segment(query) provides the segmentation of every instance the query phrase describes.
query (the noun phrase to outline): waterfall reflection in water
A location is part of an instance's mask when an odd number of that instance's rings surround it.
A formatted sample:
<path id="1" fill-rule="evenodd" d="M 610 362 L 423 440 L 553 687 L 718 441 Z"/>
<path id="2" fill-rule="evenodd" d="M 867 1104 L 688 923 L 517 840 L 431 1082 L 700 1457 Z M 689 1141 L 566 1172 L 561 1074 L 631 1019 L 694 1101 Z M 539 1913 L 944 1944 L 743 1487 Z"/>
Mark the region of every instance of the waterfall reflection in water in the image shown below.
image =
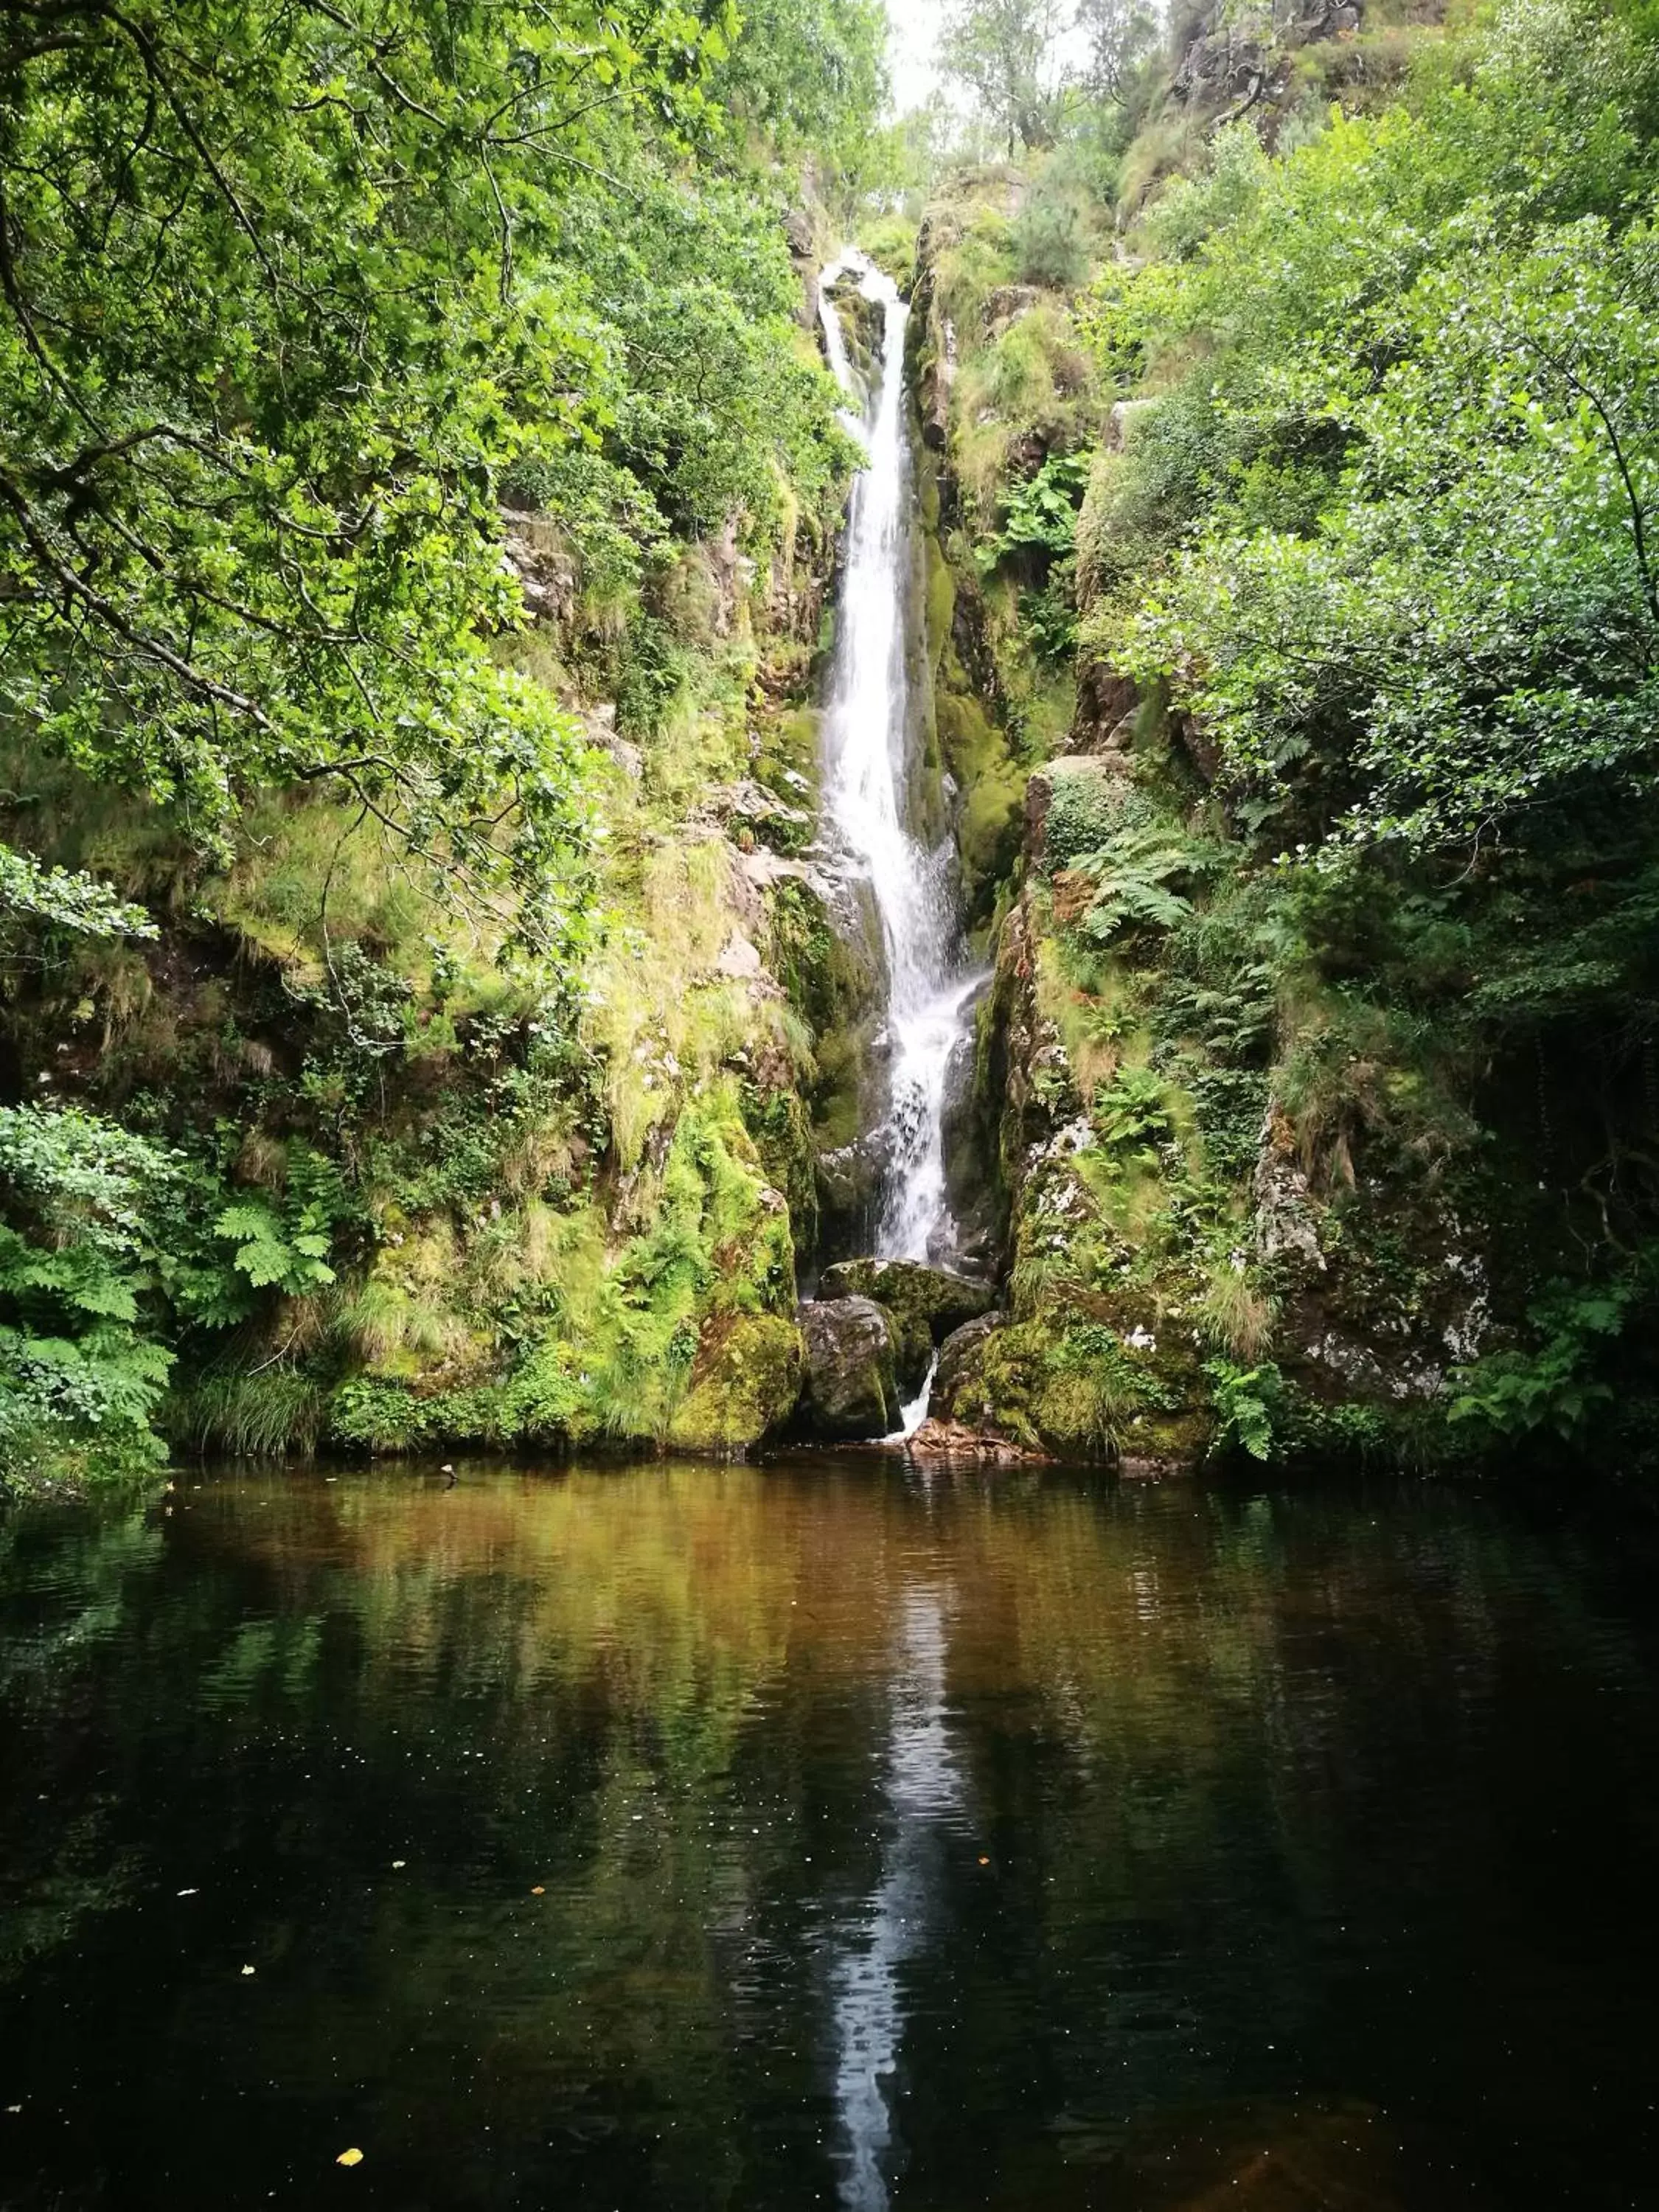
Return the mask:
<path id="1" fill-rule="evenodd" d="M 947 836 L 931 847 L 915 834 L 908 817 L 912 717 L 905 622 L 910 603 L 914 485 L 904 415 L 903 354 L 908 310 L 891 280 L 850 249 L 823 271 L 819 304 L 827 356 L 842 388 L 855 403 L 862 392 L 830 290 L 842 276 L 855 275 L 863 296 L 882 308 L 883 339 L 868 408 L 850 407 L 843 419 L 866 442 L 868 459 L 852 488 L 836 654 L 826 712 L 828 812 L 852 861 L 870 884 L 880 923 L 889 986 L 890 1107 L 881 1136 L 886 1172 L 877 1244 L 880 1256 L 920 1260 L 950 1255 L 954 1240 L 945 1175 L 944 1124 L 950 1064 L 968 1035 L 968 1009 L 983 978 L 961 972 L 954 851 Z"/>
<path id="2" fill-rule="evenodd" d="M 349 2192 L 356 2212 L 1619 2212 L 1654 2201 L 1659 2028 L 1657 1533 L 1649 1521 L 1428 1484 L 1221 1492 L 818 1456 L 757 1468 L 675 1464 L 412 1471 L 185 1470 L 155 1504 L 0 1517 L 0 2206 L 269 2212 Z"/>
<path id="3" fill-rule="evenodd" d="M 945 1603 L 936 1591 L 923 1589 L 907 1594 L 896 1663 L 885 1786 L 889 1827 L 884 1841 L 882 1879 L 836 1963 L 833 1976 L 836 2051 L 836 2096 L 845 2137 L 841 2197 L 849 2212 L 884 2212 L 889 2202 L 885 2167 L 893 2135 L 888 2084 L 896 2067 L 903 2017 L 899 1971 L 925 1944 L 943 1829 L 963 1808 L 962 1781 L 945 1723 Z"/>

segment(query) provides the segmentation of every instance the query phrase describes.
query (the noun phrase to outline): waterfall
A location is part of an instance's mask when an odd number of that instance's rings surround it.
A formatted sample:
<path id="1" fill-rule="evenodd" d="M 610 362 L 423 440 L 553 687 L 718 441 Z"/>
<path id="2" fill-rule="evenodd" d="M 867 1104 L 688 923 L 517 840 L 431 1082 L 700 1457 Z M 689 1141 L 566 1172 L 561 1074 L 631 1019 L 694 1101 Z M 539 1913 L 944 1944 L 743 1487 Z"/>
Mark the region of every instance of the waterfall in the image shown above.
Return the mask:
<path id="1" fill-rule="evenodd" d="M 865 441 L 868 459 L 853 483 L 836 644 L 826 713 L 827 811 L 853 863 L 869 880 L 880 922 L 888 975 L 889 1112 L 878 1136 L 884 1159 L 877 1255 L 922 1261 L 951 1255 L 955 1239 L 945 1188 L 943 1126 L 949 1063 L 967 1034 L 969 1005 L 981 979 L 962 971 L 954 851 L 947 836 L 928 846 L 909 820 L 910 690 L 906 618 L 910 608 L 914 487 L 903 397 L 904 337 L 908 310 L 891 281 L 850 249 L 823 272 L 818 304 L 829 360 L 852 404 L 843 419 Z M 863 296 L 882 307 L 884 335 L 872 390 L 866 404 L 828 289 L 847 273 L 856 274 Z"/>

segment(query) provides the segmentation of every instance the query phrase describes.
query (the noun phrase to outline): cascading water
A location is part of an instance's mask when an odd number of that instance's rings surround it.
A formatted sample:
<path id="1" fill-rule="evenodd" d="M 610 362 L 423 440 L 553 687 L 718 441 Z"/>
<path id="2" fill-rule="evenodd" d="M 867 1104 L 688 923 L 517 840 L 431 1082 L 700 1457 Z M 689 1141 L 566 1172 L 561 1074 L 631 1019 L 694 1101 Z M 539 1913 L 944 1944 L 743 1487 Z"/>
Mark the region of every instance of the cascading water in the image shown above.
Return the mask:
<path id="1" fill-rule="evenodd" d="M 913 485 L 903 405 L 903 350 L 908 310 L 894 284 L 861 255 L 848 250 L 823 272 L 818 304 L 830 362 L 851 400 L 861 396 L 830 287 L 851 272 L 866 298 L 883 308 L 883 344 L 868 404 L 849 409 L 845 420 L 866 441 L 867 462 L 853 485 L 837 641 L 827 708 L 828 811 L 852 860 L 869 878 L 880 921 L 889 980 L 890 1110 L 881 1134 L 886 1156 L 876 1248 L 879 1257 L 924 1260 L 951 1255 L 954 1240 L 945 1174 L 944 1122 L 949 1064 L 965 1036 L 969 1006 L 981 979 L 961 969 L 953 854 L 948 837 L 930 848 L 908 822 L 910 709 L 906 629 L 910 587 Z"/>

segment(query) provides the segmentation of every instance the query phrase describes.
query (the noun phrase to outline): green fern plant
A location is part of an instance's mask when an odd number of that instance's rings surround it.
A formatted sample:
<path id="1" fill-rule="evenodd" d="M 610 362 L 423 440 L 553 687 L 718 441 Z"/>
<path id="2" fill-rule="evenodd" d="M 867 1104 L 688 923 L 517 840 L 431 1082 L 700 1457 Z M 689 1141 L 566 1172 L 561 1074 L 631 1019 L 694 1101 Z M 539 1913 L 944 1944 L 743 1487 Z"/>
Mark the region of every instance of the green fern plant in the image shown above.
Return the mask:
<path id="1" fill-rule="evenodd" d="M 291 1225 L 263 1200 L 240 1200 L 222 1210 L 214 1224 L 216 1236 L 234 1244 L 234 1265 L 254 1290 L 275 1288 L 284 1295 L 305 1296 L 335 1281 L 334 1269 L 326 1263 L 331 1247 L 325 1214 L 313 1206 L 301 1207 Z"/>
<path id="2" fill-rule="evenodd" d="M 1285 1382 L 1277 1365 L 1268 1361 L 1246 1368 L 1224 1357 L 1205 1362 L 1203 1371 L 1210 1385 L 1212 1403 L 1218 1421 L 1211 1450 L 1220 1453 L 1232 1447 L 1258 1462 L 1267 1462 L 1273 1454 L 1283 1418 Z"/>
<path id="3" fill-rule="evenodd" d="M 1110 1080 L 1097 1085 L 1092 1103 L 1092 1123 L 1103 1145 L 1112 1151 L 1133 1152 L 1146 1165 L 1157 1164 L 1156 1146 L 1171 1136 L 1172 1129 L 1165 1085 L 1157 1074 L 1146 1067 L 1122 1067 Z"/>
<path id="4" fill-rule="evenodd" d="M 1079 511 L 1088 481 L 1089 462 L 1085 455 L 1051 455 L 1032 477 L 1015 486 L 1010 494 L 1007 517 L 1001 532 L 979 546 L 975 557 L 982 574 L 991 574 L 1007 556 L 1020 554 L 1049 565 L 1075 553 Z"/>
<path id="5" fill-rule="evenodd" d="M 144 1310 L 155 1285 L 145 1215 L 153 1192 L 176 1176 L 176 1162 L 161 1149 L 78 1109 L 0 1109 L 0 1181 L 13 1221 L 0 1224 L 0 1473 L 27 1473 L 32 1465 L 94 1451 L 105 1462 L 146 1462 L 161 1453 L 149 1421 L 166 1387 L 173 1355 L 144 1328 Z"/>
<path id="6" fill-rule="evenodd" d="M 1078 927 L 1088 942 L 1105 946 L 1124 933 L 1143 928 L 1170 930 L 1178 926 L 1191 911 L 1191 896 L 1176 886 L 1214 871 L 1220 857 L 1215 848 L 1167 825 L 1153 823 L 1128 823 L 1104 845 L 1074 859 L 1071 866 L 1097 885 L 1095 898 Z"/>
<path id="7" fill-rule="evenodd" d="M 1451 1372 L 1455 1394 L 1449 1408 L 1451 1421 L 1491 1438 L 1518 1438 L 1547 1431 L 1568 1442 L 1583 1431 L 1595 1413 L 1614 1402 L 1616 1394 L 1605 1362 L 1609 1346 L 1620 1336 L 1638 1293 L 1639 1281 L 1635 1275 L 1596 1287 L 1558 1283 L 1529 1309 L 1528 1317 L 1538 1340 L 1533 1346 L 1498 1351 Z"/>

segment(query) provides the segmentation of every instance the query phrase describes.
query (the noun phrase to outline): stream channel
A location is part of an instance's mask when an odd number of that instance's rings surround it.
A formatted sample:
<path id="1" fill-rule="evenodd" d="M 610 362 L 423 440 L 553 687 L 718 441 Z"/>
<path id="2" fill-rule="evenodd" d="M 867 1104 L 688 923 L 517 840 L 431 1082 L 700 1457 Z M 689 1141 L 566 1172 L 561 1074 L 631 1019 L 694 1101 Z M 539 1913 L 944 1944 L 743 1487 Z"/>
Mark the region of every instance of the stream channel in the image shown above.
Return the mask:
<path id="1" fill-rule="evenodd" d="M 892 1458 L 818 1456 L 757 1468 L 682 1464 L 516 1469 L 200 1472 L 153 1504 L 32 1510 L 0 1523 L 0 2203 L 9 2208 L 450 2207 L 567 2212 L 1308 2212 L 1643 2207 L 1656 2203 L 1659 1652 L 1652 1624 L 1656 1535 L 1443 1486 L 1237 1492 L 1021 1473 L 933 1474 Z"/>

